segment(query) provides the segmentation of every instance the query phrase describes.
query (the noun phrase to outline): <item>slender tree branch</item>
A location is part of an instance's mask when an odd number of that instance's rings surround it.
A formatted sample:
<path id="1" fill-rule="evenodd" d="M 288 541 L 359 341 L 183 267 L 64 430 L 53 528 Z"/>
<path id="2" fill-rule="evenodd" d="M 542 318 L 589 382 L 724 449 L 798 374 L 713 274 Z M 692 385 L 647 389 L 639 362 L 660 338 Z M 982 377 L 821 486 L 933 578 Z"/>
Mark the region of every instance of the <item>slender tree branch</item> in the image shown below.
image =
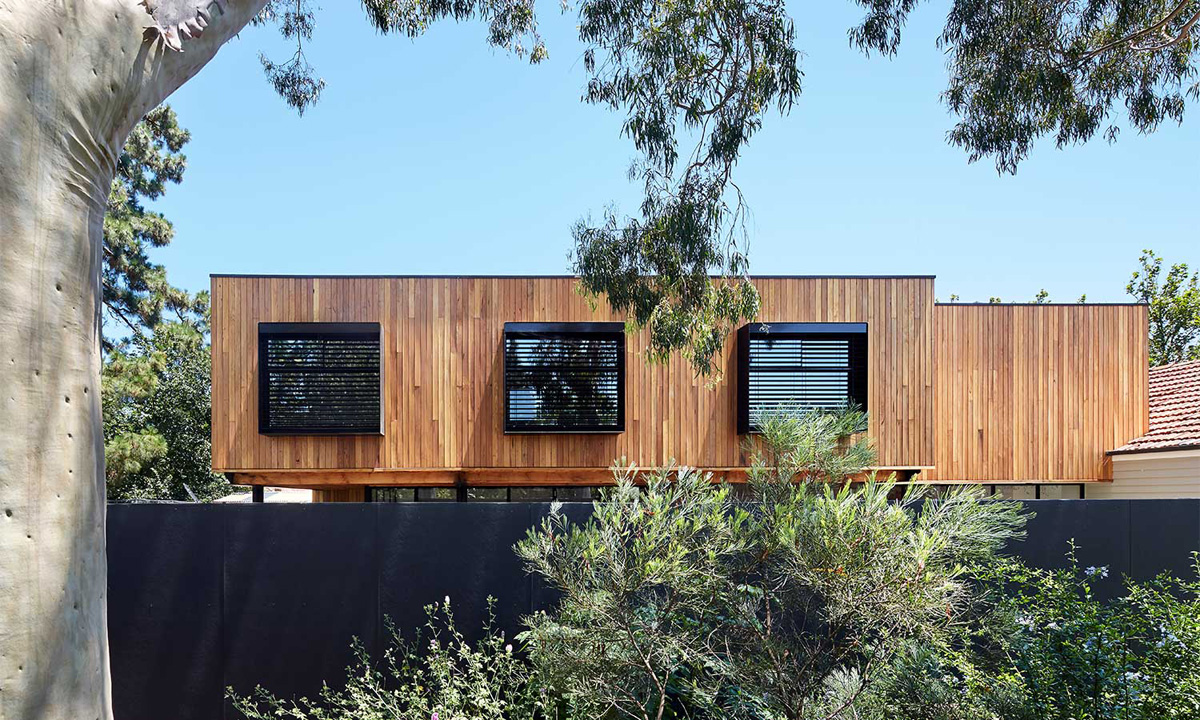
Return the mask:
<path id="1" fill-rule="evenodd" d="M 1137 41 L 1141 39 L 1163 31 L 1169 24 L 1183 15 L 1185 9 L 1192 4 L 1195 0 L 1182 0 L 1167 15 L 1153 25 L 1134 32 L 1087 52 L 1076 60 L 1076 64 L 1081 64 L 1110 51 L 1126 45 L 1136 52 L 1150 52 L 1164 49 L 1177 43 L 1189 35 L 1192 28 L 1200 17 L 1200 9 L 1185 23 L 1180 33 L 1166 44 L 1157 46 L 1137 46 Z"/>

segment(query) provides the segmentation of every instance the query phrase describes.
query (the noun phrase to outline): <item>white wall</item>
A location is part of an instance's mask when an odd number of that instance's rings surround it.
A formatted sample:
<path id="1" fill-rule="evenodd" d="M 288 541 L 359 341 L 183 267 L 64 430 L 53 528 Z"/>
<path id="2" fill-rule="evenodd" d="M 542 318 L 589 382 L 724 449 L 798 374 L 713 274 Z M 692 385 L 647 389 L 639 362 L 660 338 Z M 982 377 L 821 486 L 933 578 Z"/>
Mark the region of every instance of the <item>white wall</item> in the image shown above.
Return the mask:
<path id="1" fill-rule="evenodd" d="M 1165 452 L 1149 452 L 1112 456 L 1113 466 L 1113 482 L 1088 483 L 1085 487 L 1085 497 L 1089 499 L 1122 498 L 1200 498 L 1200 450 L 1186 450 Z"/>

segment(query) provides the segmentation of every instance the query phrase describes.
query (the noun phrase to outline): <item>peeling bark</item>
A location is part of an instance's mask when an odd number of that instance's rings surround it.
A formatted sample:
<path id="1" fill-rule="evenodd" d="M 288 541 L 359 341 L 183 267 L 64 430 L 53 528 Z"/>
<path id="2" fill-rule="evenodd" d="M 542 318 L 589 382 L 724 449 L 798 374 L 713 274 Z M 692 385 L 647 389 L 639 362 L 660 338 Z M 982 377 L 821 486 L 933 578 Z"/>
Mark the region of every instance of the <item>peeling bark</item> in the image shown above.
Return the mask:
<path id="1" fill-rule="evenodd" d="M 107 195 L 124 139 L 137 120 L 200 70 L 263 6 L 266 0 L 0 0 L 0 718 L 16 720 L 108 720 L 112 717 L 106 627 L 105 493 L 99 383 L 100 281 L 103 218 Z"/>

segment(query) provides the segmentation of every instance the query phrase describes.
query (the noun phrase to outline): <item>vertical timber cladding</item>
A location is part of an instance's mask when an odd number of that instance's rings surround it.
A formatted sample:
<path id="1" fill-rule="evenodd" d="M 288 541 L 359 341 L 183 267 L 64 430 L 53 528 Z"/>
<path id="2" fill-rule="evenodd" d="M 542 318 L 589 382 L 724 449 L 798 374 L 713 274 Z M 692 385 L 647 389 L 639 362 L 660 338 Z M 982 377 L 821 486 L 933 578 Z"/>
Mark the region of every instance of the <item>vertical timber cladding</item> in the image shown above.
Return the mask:
<path id="1" fill-rule="evenodd" d="M 213 462 L 216 472 L 292 469 L 423 469 L 485 467 L 606 467 L 621 456 L 645 466 L 677 462 L 706 467 L 745 466 L 743 438 L 736 433 L 736 340 L 731 335 L 718 362 L 725 378 L 711 390 L 679 357 L 657 366 L 644 361 L 645 332 L 627 338 L 625 431 L 614 435 L 508 435 L 504 434 L 503 333 L 505 322 L 592 322 L 621 320 L 602 305 L 594 312 L 577 292 L 574 278 L 466 277 L 213 277 Z M 864 322 L 868 324 L 870 434 L 877 440 L 880 465 L 902 467 L 933 465 L 933 278 L 925 277 L 879 278 L 756 278 L 763 302 L 760 322 Z M 258 434 L 257 326 L 259 322 L 380 322 L 383 336 L 384 436 L 266 436 Z"/>
<path id="2" fill-rule="evenodd" d="M 934 470 L 923 474 L 930 481 L 1041 481 L 1110 479 L 1105 453 L 1148 430 L 1148 352 L 1146 307 L 1141 305 L 973 305 L 937 304 L 934 311 L 936 329 L 935 436 L 938 443 Z"/>

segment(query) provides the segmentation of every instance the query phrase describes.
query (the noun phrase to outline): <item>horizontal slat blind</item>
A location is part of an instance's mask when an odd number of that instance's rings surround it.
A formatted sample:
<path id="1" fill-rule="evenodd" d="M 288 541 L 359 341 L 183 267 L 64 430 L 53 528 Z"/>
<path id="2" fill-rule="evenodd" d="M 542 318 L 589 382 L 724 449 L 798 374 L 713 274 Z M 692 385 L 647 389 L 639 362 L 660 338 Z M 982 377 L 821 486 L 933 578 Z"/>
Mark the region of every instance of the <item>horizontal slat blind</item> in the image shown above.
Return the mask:
<path id="1" fill-rule="evenodd" d="M 622 330 L 607 328 L 611 323 L 586 325 L 606 328 L 592 331 L 570 330 L 570 324 L 556 324 L 556 331 L 505 330 L 505 394 L 506 410 L 505 429 L 509 432 L 621 432 L 624 427 L 624 335 Z"/>
<path id="2" fill-rule="evenodd" d="M 740 353 L 744 367 L 740 373 L 739 412 L 739 432 L 754 432 L 764 414 L 789 410 L 836 409 L 853 402 L 865 409 L 867 355 L 865 326 L 848 324 L 845 332 L 809 332 L 790 330 L 775 330 L 767 325 L 752 326 L 739 333 Z M 821 330 L 830 330 L 830 324 L 822 324 Z M 785 326 L 794 329 L 798 323 Z"/>
<path id="3" fill-rule="evenodd" d="M 276 326 L 264 323 L 260 328 L 260 432 L 287 434 L 372 434 L 381 432 L 381 389 L 380 340 L 378 327 L 364 329 L 360 325 L 314 323 Z"/>

